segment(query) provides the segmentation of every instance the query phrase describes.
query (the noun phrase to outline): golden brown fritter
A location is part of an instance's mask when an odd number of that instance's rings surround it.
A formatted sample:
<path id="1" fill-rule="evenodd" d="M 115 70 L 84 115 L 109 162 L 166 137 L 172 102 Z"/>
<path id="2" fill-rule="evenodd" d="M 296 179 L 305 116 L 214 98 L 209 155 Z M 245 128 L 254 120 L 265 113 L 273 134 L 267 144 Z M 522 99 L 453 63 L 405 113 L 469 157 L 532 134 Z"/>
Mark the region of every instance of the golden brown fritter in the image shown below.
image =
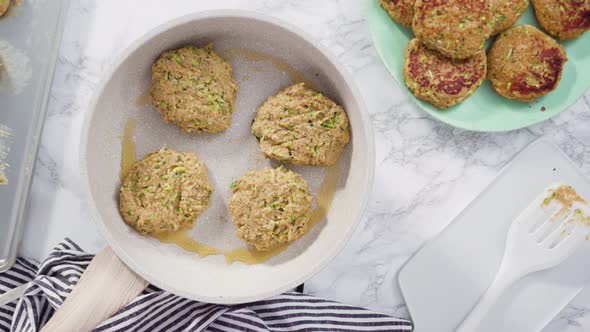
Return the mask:
<path id="1" fill-rule="evenodd" d="M 488 0 L 417 0 L 414 9 L 413 29 L 416 36 L 429 48 L 435 50 L 448 57 L 456 59 L 464 59 L 474 56 L 484 48 L 485 41 L 492 34 L 493 28 L 492 12 Z"/>
<path id="2" fill-rule="evenodd" d="M 464 100 L 473 94 L 486 77 L 486 57 L 484 52 L 480 51 L 477 55 L 465 60 L 454 60 L 443 56 L 437 52 L 427 49 L 422 42 L 414 38 L 408 45 L 405 52 L 404 80 L 409 89 L 417 98 L 425 100 L 442 110 Z"/>
<path id="3" fill-rule="evenodd" d="M 156 233 L 168 231 L 174 231 L 193 224 L 197 216 L 201 214 L 207 207 L 212 190 L 208 177 L 206 164 L 193 153 L 187 152 L 179 152 L 169 149 L 162 149 L 158 151 L 150 153 L 142 160 L 135 163 L 123 180 L 120 188 L 119 209 L 125 221 L 141 233 Z"/>
<path id="4" fill-rule="evenodd" d="M 252 127 L 252 132 L 259 140 L 259 144 L 262 151 L 267 157 L 288 163 L 306 165 L 330 165 L 337 162 L 345 145 L 349 142 L 350 138 L 348 118 L 343 108 L 322 94 L 306 87 L 304 83 L 299 83 L 288 87 L 274 96 L 269 97 L 258 109 Z"/>
<path id="5" fill-rule="evenodd" d="M 312 198 L 309 193 L 307 183 L 300 175 L 281 166 L 275 169 L 268 168 L 252 171 L 243 176 L 239 180 L 232 184 L 233 194 L 228 203 L 229 212 L 233 222 L 238 228 L 238 236 L 246 241 L 260 251 L 266 251 L 281 245 L 290 243 L 298 239 L 306 233 L 311 216 L 311 204 Z"/>
<path id="6" fill-rule="evenodd" d="M 531 25 L 519 25 L 504 32 L 495 41 L 488 54 L 488 78 L 493 89 L 503 97 L 525 101 L 530 101 L 545 95 L 556 88 L 559 84 L 563 68 L 567 58 L 564 48 L 552 38 Z"/>
<path id="7" fill-rule="evenodd" d="M 385 9 L 389 16 L 395 21 L 407 27 L 411 27 L 414 14 L 414 5 L 416 0 L 378 0 L 382 8 Z"/>
<path id="8" fill-rule="evenodd" d="M 489 0 L 493 16 L 494 27 L 493 36 L 513 26 L 527 9 L 529 4 L 529 0 Z"/>
<path id="9" fill-rule="evenodd" d="M 586 31 L 590 30 L 590 0 L 532 0 L 532 2 L 537 20 L 542 27 L 550 34 L 562 40 L 566 40 L 574 38 L 580 35 Z"/>
<path id="10" fill-rule="evenodd" d="M 166 122 L 170 121 L 176 124 L 185 132 L 222 132 L 230 126 L 233 107 L 237 92 L 237 85 L 232 76 L 232 67 L 214 52 L 211 45 L 204 48 L 189 46 L 175 50 L 164 52 L 152 66 L 152 79 L 151 100 L 152 104 L 162 115 Z"/>

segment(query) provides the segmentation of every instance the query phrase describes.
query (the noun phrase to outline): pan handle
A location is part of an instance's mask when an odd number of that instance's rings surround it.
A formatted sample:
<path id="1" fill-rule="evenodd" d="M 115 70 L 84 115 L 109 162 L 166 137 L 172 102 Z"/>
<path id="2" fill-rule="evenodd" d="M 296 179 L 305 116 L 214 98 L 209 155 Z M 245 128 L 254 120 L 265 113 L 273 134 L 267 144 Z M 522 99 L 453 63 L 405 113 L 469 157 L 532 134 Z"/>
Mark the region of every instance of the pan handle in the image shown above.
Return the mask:
<path id="1" fill-rule="evenodd" d="M 58 310 L 44 327 L 41 332 L 83 332 L 90 331 L 103 321 L 110 317 L 144 290 L 148 283 L 125 265 L 108 246 L 97 253 L 83 274 L 75 287 Z"/>

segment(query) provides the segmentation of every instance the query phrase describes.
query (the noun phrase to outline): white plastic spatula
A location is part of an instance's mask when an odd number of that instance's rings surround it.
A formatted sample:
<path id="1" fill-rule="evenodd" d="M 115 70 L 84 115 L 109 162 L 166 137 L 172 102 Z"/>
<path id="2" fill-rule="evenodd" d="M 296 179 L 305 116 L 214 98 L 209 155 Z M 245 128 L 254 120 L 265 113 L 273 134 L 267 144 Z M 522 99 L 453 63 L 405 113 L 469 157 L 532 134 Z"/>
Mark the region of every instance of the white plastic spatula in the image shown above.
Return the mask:
<path id="1" fill-rule="evenodd" d="M 494 281 L 484 294 L 471 312 L 457 329 L 456 332 L 474 332 L 488 311 L 505 290 L 516 281 L 531 273 L 552 267 L 560 263 L 573 253 L 585 239 L 590 230 L 586 223 L 586 216 L 590 216 L 590 209 L 586 203 L 580 200 L 571 199 L 578 196 L 574 193 L 566 198 L 570 200 L 558 199 L 563 195 L 555 195 L 556 191 L 567 186 L 557 184 L 549 187 L 532 202 L 513 222 L 508 232 L 505 252 L 497 275 Z"/>

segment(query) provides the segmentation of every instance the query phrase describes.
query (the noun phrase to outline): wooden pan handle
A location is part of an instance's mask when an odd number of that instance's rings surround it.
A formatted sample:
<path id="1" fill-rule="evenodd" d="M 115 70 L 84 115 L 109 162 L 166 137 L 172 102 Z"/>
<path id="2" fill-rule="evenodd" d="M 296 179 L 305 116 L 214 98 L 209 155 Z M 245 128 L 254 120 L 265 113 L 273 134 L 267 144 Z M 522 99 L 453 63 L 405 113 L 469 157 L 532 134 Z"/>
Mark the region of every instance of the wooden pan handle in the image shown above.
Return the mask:
<path id="1" fill-rule="evenodd" d="M 61 306 L 42 330 L 42 332 L 83 332 L 90 331 L 103 321 L 110 317 L 142 292 L 148 283 L 132 271 L 123 263 L 109 247 L 104 247 L 93 259 L 72 291 Z"/>

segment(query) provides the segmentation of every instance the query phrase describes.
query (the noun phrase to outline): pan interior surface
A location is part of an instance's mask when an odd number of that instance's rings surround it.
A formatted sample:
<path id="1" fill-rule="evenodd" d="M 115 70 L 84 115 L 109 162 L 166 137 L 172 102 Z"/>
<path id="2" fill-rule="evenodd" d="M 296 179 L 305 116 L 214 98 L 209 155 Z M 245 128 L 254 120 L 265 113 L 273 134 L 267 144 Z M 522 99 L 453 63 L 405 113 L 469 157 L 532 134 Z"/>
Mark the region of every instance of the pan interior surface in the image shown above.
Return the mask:
<path id="1" fill-rule="evenodd" d="M 132 45 L 121 57 L 98 89 L 94 102 L 86 120 L 82 141 L 82 173 L 88 187 L 92 215 L 110 246 L 127 265 L 152 284 L 184 297 L 214 303 L 239 303 L 253 301 L 275 295 L 294 287 L 316 273 L 334 257 L 349 239 L 362 214 L 372 182 L 374 161 L 372 131 L 357 92 L 350 80 L 329 55 L 307 38 L 280 23 L 252 14 L 229 12 L 212 12 L 179 18 L 154 30 Z M 150 152 L 165 147 L 197 153 L 207 164 L 214 191 L 208 208 L 197 220 L 190 237 L 223 250 L 244 247 L 246 243 L 237 238 L 236 231 L 227 211 L 227 202 L 231 194 L 230 184 L 248 171 L 279 164 L 265 158 L 250 130 L 256 110 L 265 99 L 301 78 L 341 105 L 347 110 L 351 126 L 351 141 L 344 150 L 338 166 L 339 179 L 332 203 L 325 219 L 312 228 L 308 234 L 295 242 L 284 252 L 261 264 L 249 265 L 239 262 L 227 265 L 223 256 L 201 257 L 174 244 L 163 243 L 152 237 L 140 235 L 124 222 L 118 211 L 118 199 L 122 136 L 126 123 L 131 120 L 136 122 L 135 136 L 138 160 Z M 220 134 L 186 134 L 172 124 L 167 124 L 152 106 L 142 101 L 151 86 L 151 65 L 163 51 L 189 45 L 204 46 L 212 42 L 214 50 L 231 63 L 239 89 L 230 129 Z M 327 170 L 320 167 L 285 165 L 299 173 L 308 181 L 312 195 L 316 195 Z"/>

